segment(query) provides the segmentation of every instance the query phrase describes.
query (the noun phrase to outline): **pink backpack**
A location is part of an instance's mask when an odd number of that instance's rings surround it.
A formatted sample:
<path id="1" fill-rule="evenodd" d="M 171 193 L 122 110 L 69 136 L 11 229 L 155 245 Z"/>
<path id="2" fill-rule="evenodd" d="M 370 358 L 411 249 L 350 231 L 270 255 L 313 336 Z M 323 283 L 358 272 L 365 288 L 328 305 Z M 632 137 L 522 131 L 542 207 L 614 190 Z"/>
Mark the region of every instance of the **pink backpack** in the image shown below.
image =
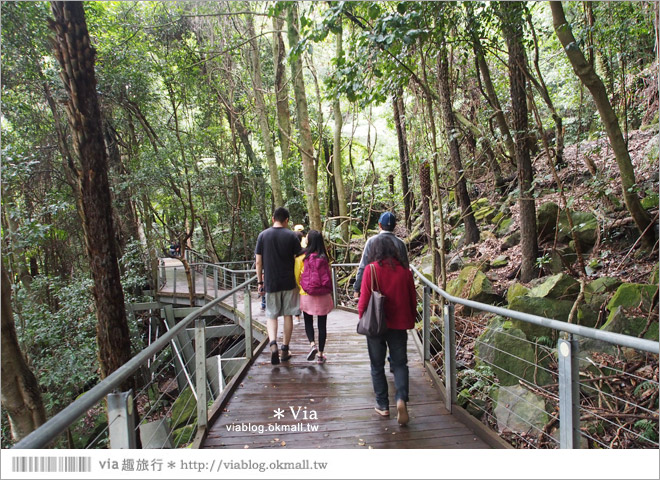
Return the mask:
<path id="1" fill-rule="evenodd" d="M 319 256 L 312 254 L 304 260 L 304 266 L 300 281 L 300 285 L 307 294 L 312 295 L 324 295 L 332 292 L 332 285 L 330 268 L 327 258 L 323 256 Z"/>

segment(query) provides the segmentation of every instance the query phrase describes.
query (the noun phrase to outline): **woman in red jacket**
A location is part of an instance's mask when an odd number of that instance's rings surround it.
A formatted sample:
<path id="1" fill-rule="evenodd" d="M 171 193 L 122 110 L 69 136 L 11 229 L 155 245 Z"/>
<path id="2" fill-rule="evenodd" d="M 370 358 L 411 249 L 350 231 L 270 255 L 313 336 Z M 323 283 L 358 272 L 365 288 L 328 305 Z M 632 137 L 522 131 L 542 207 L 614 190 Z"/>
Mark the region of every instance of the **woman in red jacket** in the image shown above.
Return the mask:
<path id="1" fill-rule="evenodd" d="M 404 425 L 408 423 L 409 417 L 407 409 L 409 381 L 409 373 L 407 363 L 407 330 L 414 328 L 416 313 L 416 292 L 411 271 L 402 266 L 399 250 L 391 239 L 381 234 L 373 240 L 374 244 L 368 262 L 374 264 L 377 283 L 380 291 L 386 298 L 384 309 L 388 330 L 382 337 L 366 337 L 371 366 L 371 376 L 377 404 L 375 411 L 382 416 L 389 416 L 389 407 L 388 386 L 384 368 L 387 350 L 388 349 L 395 382 L 396 394 L 397 419 L 399 424 Z M 358 311 L 360 318 L 366 309 L 371 295 L 371 268 L 365 268 L 361 286 Z"/>

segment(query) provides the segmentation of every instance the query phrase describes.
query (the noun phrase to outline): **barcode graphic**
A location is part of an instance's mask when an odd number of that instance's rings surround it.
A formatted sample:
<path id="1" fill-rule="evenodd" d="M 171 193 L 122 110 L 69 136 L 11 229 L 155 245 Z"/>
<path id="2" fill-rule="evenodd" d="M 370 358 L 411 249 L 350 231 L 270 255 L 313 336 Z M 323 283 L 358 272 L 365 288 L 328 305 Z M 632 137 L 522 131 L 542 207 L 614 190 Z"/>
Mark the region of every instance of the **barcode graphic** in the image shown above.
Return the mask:
<path id="1" fill-rule="evenodd" d="M 91 457 L 85 457 L 81 456 L 75 457 L 54 457 L 33 456 L 29 457 L 16 457 L 12 458 L 12 472 L 91 472 Z"/>

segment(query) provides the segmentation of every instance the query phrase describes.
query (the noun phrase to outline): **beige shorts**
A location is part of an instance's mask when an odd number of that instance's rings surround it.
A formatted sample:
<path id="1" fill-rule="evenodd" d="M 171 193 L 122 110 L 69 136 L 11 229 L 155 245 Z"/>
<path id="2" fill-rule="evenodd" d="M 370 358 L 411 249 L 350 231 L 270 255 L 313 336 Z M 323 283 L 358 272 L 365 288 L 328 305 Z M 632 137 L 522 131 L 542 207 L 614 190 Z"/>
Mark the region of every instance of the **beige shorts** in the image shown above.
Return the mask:
<path id="1" fill-rule="evenodd" d="M 267 292 L 265 297 L 266 299 L 266 318 L 276 319 L 280 316 L 300 315 L 300 305 L 298 288 L 286 291 L 280 291 L 271 293 Z"/>

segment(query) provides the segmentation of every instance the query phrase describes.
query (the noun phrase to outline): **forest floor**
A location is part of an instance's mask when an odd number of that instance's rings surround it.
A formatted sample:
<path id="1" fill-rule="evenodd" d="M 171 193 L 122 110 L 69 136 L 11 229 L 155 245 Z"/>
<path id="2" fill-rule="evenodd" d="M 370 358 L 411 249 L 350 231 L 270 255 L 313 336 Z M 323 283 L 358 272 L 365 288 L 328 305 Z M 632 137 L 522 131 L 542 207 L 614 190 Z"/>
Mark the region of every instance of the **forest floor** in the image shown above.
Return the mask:
<path id="1" fill-rule="evenodd" d="M 619 170 L 606 137 L 565 147 L 564 157 L 567 166 L 557 172 L 564 191 L 564 196 L 573 211 L 591 212 L 598 218 L 600 233 L 595 247 L 584 254 L 584 263 L 589 264 L 592 260 L 598 267 L 588 275 L 590 280 L 604 276 L 616 277 L 624 282 L 637 283 L 648 283 L 651 273 L 658 264 L 658 243 L 652 251 L 642 248 L 638 231 L 624 205 Z M 635 172 L 640 197 L 659 193 L 659 164 L 658 160 L 659 138 L 657 127 L 652 129 L 631 131 L 628 138 L 629 149 Z M 521 244 L 505 250 L 501 237 L 482 234 L 482 240 L 476 245 L 466 247 L 462 250 L 472 249 L 470 262 L 477 264 L 504 254 L 508 257 L 508 266 L 486 272 L 496 293 L 503 295 L 518 276 L 521 262 Z M 533 161 L 536 182 L 535 191 L 537 208 L 547 202 L 554 202 L 563 209 L 565 202 L 561 197 L 545 155 L 540 153 Z M 513 232 L 519 229 L 518 203 L 514 201 L 509 205 L 513 223 L 508 231 Z M 501 205 L 502 195 L 491 189 L 487 192 L 489 205 Z M 539 256 L 552 251 L 553 241 L 539 243 Z M 586 163 L 590 159 L 597 170 L 596 176 L 590 173 Z M 650 215 L 657 221 L 658 211 L 657 207 L 650 210 Z M 458 252 L 454 250 L 447 253 L 447 259 L 453 258 Z M 481 222 L 482 232 L 493 227 Z M 457 276 L 459 272 L 448 273 L 448 281 Z M 538 276 L 549 274 L 541 271 Z"/>

